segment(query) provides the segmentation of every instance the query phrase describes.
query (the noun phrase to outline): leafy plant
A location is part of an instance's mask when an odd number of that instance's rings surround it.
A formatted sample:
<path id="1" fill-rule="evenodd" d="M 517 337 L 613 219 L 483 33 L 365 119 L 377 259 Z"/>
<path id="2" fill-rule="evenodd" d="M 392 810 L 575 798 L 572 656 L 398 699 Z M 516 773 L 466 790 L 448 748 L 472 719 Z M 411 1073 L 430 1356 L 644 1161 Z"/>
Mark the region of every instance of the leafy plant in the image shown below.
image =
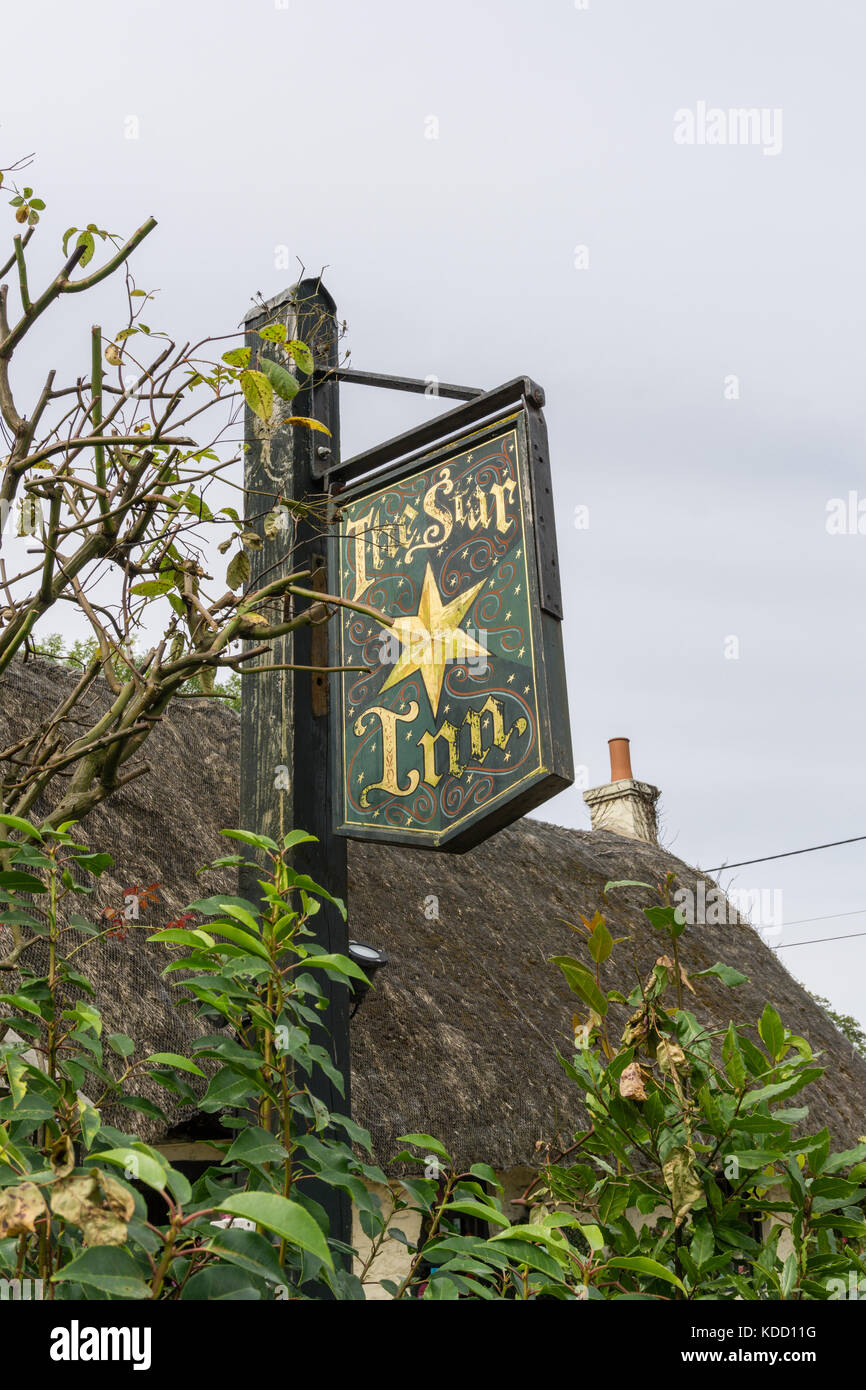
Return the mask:
<path id="1" fill-rule="evenodd" d="M 532 1270 L 557 1274 L 546 1250 L 562 1220 L 545 1221 L 525 1234 L 510 1228 L 495 1196 L 493 1171 L 480 1164 L 464 1174 L 450 1173 L 444 1148 L 427 1134 L 404 1137 L 442 1160 L 441 1176 L 400 1180 L 399 1194 L 385 1213 L 372 1187 L 390 1180 L 369 1158 L 369 1135 L 347 1117 L 329 1113 L 318 1097 L 313 1077 L 324 1071 L 340 1091 L 343 1080 L 324 1045 L 312 1039 L 329 991 L 366 978 L 350 957 L 321 951 L 309 926 L 323 899 L 343 905 L 290 865 L 292 850 L 311 837 L 294 830 L 280 843 L 239 829 L 224 834 L 263 855 L 268 865 L 259 904 L 226 894 L 198 900 L 180 918 L 148 936 L 172 953 L 165 971 L 194 1002 L 207 1029 L 184 1055 L 162 1052 L 137 1057 L 136 1041 L 124 1034 L 104 1035 L 101 1015 L 75 957 L 113 933 L 71 911 L 71 900 L 92 890 L 75 877 L 99 878 L 112 860 L 74 841 L 70 824 L 46 831 L 20 818 L 3 816 L 10 867 L 0 871 L 0 923 L 30 929 L 15 990 L 1 995 L 0 1072 L 7 1090 L 0 1100 L 0 1269 L 9 1277 L 41 1279 L 50 1298 L 209 1299 L 315 1298 L 362 1299 L 375 1276 L 370 1270 L 386 1239 L 401 1239 L 408 1247 L 406 1278 L 385 1290 L 394 1296 L 434 1298 L 524 1296 Z M 133 1089 L 147 1075 L 184 1104 L 222 1117 L 224 1156 L 193 1183 L 152 1146 L 103 1122 L 105 1104 L 160 1117 L 161 1111 Z M 310 1190 L 316 1182 L 348 1193 L 371 1243 L 369 1256 L 355 1273 L 352 1249 L 333 1238 L 324 1209 Z M 408 1210 L 424 1218 L 423 1240 L 412 1245 L 394 1223 Z M 469 1215 L 498 1228 L 491 1240 L 461 1234 L 460 1223 Z M 246 862 L 243 853 L 226 855 L 210 867 L 237 867 Z M 165 1212 L 155 1221 L 142 1194 L 150 1190 Z M 417 1163 L 417 1155 L 407 1148 L 394 1161 Z M 157 884 L 140 893 L 153 900 Z"/>
<path id="2" fill-rule="evenodd" d="M 629 996 L 602 987 L 600 967 L 616 946 L 600 913 L 574 927 L 591 961 L 562 956 L 555 960 L 589 1014 L 575 1016 L 575 1054 L 560 1061 L 581 1092 L 590 1123 L 563 1155 L 548 1154 L 545 1170 L 523 1195 L 535 1211 L 579 1211 L 601 1231 L 598 1246 L 578 1259 L 588 1298 L 725 1299 L 827 1299 L 851 1271 L 866 1275 L 863 1199 L 866 1195 L 866 1142 L 847 1152 L 831 1154 L 829 1133 L 800 1133 L 809 1109 L 793 1100 L 823 1072 L 807 1040 L 789 1031 L 768 1002 L 756 1027 L 708 1030 L 682 1002 L 693 986 L 680 961 L 678 944 L 686 924 L 671 903 L 672 874 L 660 885 L 612 881 L 604 891 L 641 888 L 658 899 L 643 912 L 662 940 L 663 952 Z M 691 977 L 715 976 L 734 989 L 745 977 L 721 962 Z M 627 1005 L 631 1011 L 617 1044 L 610 1036 L 611 1005 Z M 677 1005 L 666 1003 L 673 987 Z"/>

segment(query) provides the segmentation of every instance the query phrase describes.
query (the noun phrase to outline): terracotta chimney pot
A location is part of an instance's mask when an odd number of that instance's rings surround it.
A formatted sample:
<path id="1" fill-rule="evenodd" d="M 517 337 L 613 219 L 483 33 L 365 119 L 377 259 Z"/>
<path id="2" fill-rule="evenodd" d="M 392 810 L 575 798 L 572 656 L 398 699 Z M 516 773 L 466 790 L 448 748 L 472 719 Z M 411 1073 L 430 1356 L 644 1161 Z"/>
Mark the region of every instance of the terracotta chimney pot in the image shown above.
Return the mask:
<path id="1" fill-rule="evenodd" d="M 611 782 L 632 779 L 633 775 L 630 759 L 629 739 L 622 737 L 609 739 L 611 774 Z"/>

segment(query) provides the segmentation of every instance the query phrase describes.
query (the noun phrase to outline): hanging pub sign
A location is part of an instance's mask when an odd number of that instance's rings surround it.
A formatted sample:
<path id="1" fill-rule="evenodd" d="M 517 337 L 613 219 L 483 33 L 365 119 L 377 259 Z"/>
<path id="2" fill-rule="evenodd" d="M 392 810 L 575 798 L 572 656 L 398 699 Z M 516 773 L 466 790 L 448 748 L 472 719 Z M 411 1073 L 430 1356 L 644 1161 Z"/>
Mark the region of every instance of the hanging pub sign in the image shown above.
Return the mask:
<path id="1" fill-rule="evenodd" d="M 523 398 L 518 408 L 374 475 L 340 494 L 331 562 L 341 598 L 387 617 L 389 623 L 345 606 L 334 623 L 339 698 L 334 699 L 337 832 L 351 837 L 456 851 L 466 850 L 569 785 L 573 778 L 561 636 L 561 608 L 545 423 L 537 403 Z"/>

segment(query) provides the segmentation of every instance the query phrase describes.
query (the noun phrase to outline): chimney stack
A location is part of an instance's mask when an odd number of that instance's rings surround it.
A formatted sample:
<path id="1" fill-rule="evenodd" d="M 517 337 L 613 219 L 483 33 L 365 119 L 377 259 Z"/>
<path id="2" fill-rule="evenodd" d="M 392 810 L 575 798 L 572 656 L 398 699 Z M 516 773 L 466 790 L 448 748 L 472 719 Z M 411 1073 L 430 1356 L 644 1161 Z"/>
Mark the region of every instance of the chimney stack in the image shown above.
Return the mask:
<path id="1" fill-rule="evenodd" d="M 629 738 L 609 739 L 611 778 L 610 783 L 584 791 L 584 799 L 590 809 L 592 830 L 604 829 L 620 835 L 658 844 L 656 804 L 660 793 L 658 788 L 634 779 L 631 768 Z"/>

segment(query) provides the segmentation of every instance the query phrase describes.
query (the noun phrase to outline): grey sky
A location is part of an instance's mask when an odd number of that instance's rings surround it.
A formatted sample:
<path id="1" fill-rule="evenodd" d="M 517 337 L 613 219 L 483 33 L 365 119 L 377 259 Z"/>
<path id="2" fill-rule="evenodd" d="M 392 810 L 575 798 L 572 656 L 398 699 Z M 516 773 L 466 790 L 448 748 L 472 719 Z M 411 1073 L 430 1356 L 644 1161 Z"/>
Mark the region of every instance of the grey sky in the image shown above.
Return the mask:
<path id="1" fill-rule="evenodd" d="M 546 387 L 567 614 L 565 634 L 576 759 L 594 784 L 607 780 L 606 738 L 630 735 L 636 775 L 663 788 L 665 841 L 688 861 L 712 865 L 866 833 L 862 786 L 866 535 L 828 535 L 827 500 L 866 488 L 863 464 L 864 399 L 862 89 L 866 12 L 856 0 L 660 0 L 552 0 L 412 5 L 392 0 L 327 0 L 87 3 L 74 8 L 48 0 L 6 11 L 4 91 L 0 100 L 0 164 L 33 149 L 39 158 L 28 179 L 48 202 L 40 264 L 54 270 L 59 233 L 88 220 L 126 234 L 153 212 L 161 224 L 136 259 L 139 283 L 163 290 L 153 320 L 183 336 L 233 329 L 256 290 L 271 296 L 296 277 L 296 257 L 325 276 L 347 321 L 354 365 L 488 386 L 525 371 Z M 786 920 L 866 908 L 862 845 L 738 871 L 739 886 L 783 889 Z M 866 938 L 782 951 L 782 960 L 808 985 L 866 1021 Z M 781 110 L 781 147 L 675 144 L 675 112 L 700 104 Z M 424 417 L 429 401 L 344 389 L 344 447 L 352 452 Z M 120 315 L 116 290 L 107 288 L 42 351 L 84 364 L 91 317 Z M 783 941 L 866 929 L 865 914 L 786 929 Z M 579 788 L 541 811 L 564 824 L 589 825 Z M 578 505 L 589 507 L 589 529 L 573 526 Z M 739 660 L 724 658 L 728 637 L 739 638 Z M 729 377 L 738 377 L 739 399 L 725 399 Z M 576 269 L 576 247 L 585 247 L 589 266 Z M 292 268 L 276 268 L 284 245 Z"/>

